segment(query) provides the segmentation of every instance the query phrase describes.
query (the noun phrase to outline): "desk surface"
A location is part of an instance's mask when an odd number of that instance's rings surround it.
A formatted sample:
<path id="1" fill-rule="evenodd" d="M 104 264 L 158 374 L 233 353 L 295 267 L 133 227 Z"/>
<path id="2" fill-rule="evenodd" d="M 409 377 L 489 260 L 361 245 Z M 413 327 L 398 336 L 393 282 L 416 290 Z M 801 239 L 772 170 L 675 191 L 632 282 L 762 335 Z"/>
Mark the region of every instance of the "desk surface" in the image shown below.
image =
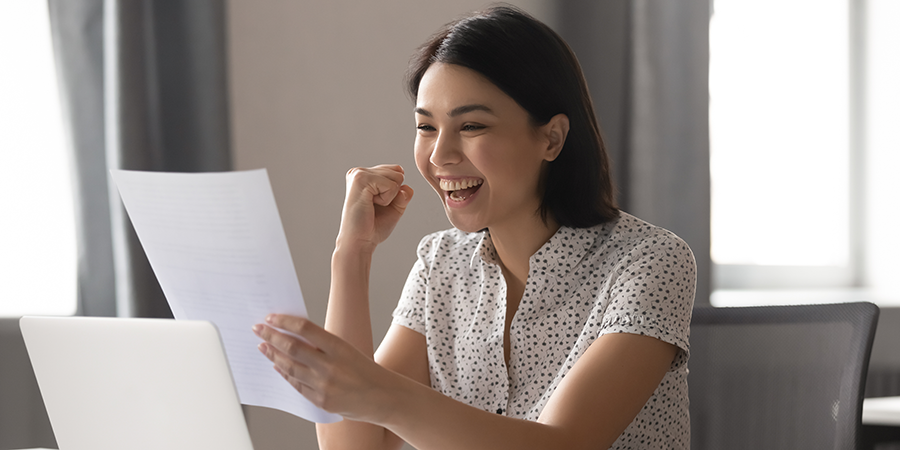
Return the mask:
<path id="1" fill-rule="evenodd" d="M 890 397 L 870 398 L 864 399 L 863 406 L 862 423 L 866 425 L 877 425 L 900 426 L 900 396 L 895 397 Z M 48 449 L 27 449 L 30 450 L 50 450 Z"/>
<path id="2" fill-rule="evenodd" d="M 879 425 L 900 426 L 900 397 L 883 397 L 879 398 L 868 398 L 863 401 L 862 423 L 866 425 Z"/>

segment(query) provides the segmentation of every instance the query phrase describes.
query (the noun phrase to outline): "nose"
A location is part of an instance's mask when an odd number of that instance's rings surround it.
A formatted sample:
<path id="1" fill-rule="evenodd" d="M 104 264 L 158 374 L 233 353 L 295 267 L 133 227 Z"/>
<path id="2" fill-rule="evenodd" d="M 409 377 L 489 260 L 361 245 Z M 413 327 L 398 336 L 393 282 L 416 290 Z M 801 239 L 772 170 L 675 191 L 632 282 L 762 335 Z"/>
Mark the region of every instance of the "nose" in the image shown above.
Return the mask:
<path id="1" fill-rule="evenodd" d="M 458 164 L 462 159 L 462 155 L 459 140 L 455 134 L 441 132 L 434 144 L 429 160 L 434 166 L 439 167 L 452 164 Z"/>

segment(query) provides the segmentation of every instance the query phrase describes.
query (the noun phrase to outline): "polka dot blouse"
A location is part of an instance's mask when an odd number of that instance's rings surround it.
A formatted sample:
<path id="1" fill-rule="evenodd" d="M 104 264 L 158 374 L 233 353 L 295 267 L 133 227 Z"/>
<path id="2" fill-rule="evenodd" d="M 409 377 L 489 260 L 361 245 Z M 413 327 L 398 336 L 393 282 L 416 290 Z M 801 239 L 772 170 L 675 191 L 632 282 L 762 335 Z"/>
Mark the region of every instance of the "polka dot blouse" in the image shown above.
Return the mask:
<path id="1" fill-rule="evenodd" d="M 689 324 L 693 302 L 696 276 L 694 258 L 688 246 L 672 233 L 622 212 L 618 219 L 590 228 L 578 229 L 563 227 L 530 258 L 530 272 L 521 301 L 510 328 L 510 357 L 508 370 L 504 359 L 503 338 L 506 310 L 506 285 L 488 232 L 466 233 L 453 229 L 427 235 L 418 246 L 418 256 L 393 316 L 396 323 L 425 335 L 432 387 L 457 400 L 490 412 L 535 421 L 560 382 L 594 340 L 608 333 L 631 333 L 651 336 L 675 345 L 680 349 L 667 374 L 647 403 L 611 448 L 616 449 L 690 449 L 687 374 Z"/>

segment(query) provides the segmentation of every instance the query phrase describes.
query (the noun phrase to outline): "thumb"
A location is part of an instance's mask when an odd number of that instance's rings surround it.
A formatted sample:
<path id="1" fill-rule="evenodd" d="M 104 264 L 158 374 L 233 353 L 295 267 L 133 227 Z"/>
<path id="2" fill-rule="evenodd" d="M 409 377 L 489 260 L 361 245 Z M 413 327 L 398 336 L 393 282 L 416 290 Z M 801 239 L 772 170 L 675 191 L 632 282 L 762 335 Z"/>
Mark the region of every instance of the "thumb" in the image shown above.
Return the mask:
<path id="1" fill-rule="evenodd" d="M 410 202 L 414 194 L 414 190 L 408 185 L 403 185 L 400 189 L 394 200 L 391 204 L 392 206 L 402 213 L 406 208 Z"/>

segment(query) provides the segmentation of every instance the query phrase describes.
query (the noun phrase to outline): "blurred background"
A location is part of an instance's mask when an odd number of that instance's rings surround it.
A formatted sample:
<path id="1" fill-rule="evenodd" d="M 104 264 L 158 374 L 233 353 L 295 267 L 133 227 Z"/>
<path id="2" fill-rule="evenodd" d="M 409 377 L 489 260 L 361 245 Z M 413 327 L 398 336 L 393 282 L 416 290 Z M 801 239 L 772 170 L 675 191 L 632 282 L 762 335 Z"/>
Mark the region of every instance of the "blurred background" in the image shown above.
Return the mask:
<path id="1" fill-rule="evenodd" d="M 444 23 L 487 5 L 486 1 L 246 1 L 4 0 L 0 5 L 0 293 L 0 431 L 0 449 L 44 445 L 49 430 L 21 344 L 15 317 L 27 314 L 167 317 L 170 313 L 105 177 L 109 168 L 180 171 L 268 170 L 310 317 L 322 323 L 328 294 L 330 258 L 339 223 L 347 169 L 390 162 L 403 165 L 416 196 L 391 238 L 378 249 L 372 271 L 371 302 L 376 343 L 384 333 L 422 235 L 450 226 L 434 193 L 416 172 L 412 150 L 415 131 L 411 103 L 401 83 L 412 51 Z M 896 133 L 900 117 L 900 3 L 889 0 L 610 0 L 523 0 L 511 2 L 556 29 L 580 58 L 612 157 L 623 210 L 680 234 L 693 248 L 699 267 L 697 304 L 736 305 L 873 301 L 883 308 L 869 375 L 873 395 L 900 395 L 900 312 L 896 274 L 900 269 L 900 241 L 893 232 L 900 215 L 900 134 Z M 276 411 L 246 408 L 256 448 L 316 448 L 312 425 Z"/>

